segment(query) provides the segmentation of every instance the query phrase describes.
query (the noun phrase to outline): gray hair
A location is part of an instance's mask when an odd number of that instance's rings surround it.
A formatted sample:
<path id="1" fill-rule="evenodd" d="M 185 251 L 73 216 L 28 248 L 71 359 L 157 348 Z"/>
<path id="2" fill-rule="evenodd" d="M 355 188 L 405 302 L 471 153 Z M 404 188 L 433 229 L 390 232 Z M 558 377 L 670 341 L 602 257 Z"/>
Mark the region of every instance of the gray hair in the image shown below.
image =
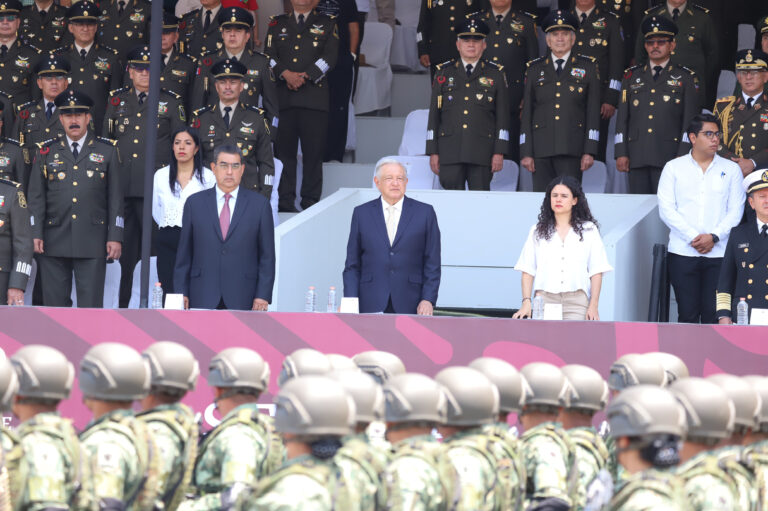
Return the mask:
<path id="1" fill-rule="evenodd" d="M 404 174 L 407 179 L 408 173 L 407 169 L 403 163 L 394 158 L 383 158 L 377 162 L 375 169 L 375 176 L 380 179 L 381 169 L 386 165 L 397 165 L 402 169 Z"/>
<path id="2" fill-rule="evenodd" d="M 220 154 L 238 155 L 242 163 L 242 154 L 240 149 L 236 146 L 232 144 L 224 144 L 217 147 L 214 152 L 213 159 L 213 163 L 217 162 Z"/>

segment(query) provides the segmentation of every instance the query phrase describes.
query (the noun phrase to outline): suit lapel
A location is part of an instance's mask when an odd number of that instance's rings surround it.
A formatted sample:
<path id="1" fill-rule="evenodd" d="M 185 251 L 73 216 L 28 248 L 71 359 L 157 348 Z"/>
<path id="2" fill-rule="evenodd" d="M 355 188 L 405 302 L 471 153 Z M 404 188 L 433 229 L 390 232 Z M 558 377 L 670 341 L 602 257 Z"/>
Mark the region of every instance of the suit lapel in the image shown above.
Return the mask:
<path id="1" fill-rule="evenodd" d="M 412 202 L 405 196 L 403 203 L 400 219 L 398 224 L 394 241 L 392 246 L 395 246 L 403 236 L 403 234 L 407 228 L 412 218 L 413 214 Z"/>
<path id="2" fill-rule="evenodd" d="M 384 242 L 389 248 L 390 244 L 386 226 L 386 220 L 383 209 L 381 198 L 379 198 L 371 203 L 371 214 L 373 217 L 373 223 L 376 227 L 375 228 L 383 238 Z"/>
<path id="3" fill-rule="evenodd" d="M 214 230 L 220 241 L 224 241 L 219 220 L 219 215 L 217 202 L 216 185 L 207 191 L 209 194 L 209 204 L 213 209 L 211 217 L 212 219 Z"/>

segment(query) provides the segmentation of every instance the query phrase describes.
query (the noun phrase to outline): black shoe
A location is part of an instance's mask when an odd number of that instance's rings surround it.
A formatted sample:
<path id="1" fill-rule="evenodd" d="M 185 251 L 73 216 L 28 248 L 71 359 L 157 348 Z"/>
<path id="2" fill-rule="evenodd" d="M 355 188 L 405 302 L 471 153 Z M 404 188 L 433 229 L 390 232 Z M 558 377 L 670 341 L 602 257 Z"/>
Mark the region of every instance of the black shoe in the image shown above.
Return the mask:
<path id="1" fill-rule="evenodd" d="M 308 200 L 302 200 L 300 204 L 300 205 L 303 211 L 309 208 L 317 203 L 316 201 Z"/>
<path id="2" fill-rule="evenodd" d="M 293 205 L 279 205 L 278 208 L 278 212 L 281 213 L 297 213 L 300 211 Z"/>

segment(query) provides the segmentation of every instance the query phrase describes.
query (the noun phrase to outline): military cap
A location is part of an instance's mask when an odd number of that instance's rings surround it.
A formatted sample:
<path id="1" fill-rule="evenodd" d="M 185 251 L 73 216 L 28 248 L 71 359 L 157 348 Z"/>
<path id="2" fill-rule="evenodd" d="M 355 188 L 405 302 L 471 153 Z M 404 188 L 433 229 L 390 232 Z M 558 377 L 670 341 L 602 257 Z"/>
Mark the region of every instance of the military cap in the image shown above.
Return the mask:
<path id="1" fill-rule="evenodd" d="M 35 66 L 34 71 L 38 76 L 58 76 L 67 75 L 70 71 L 70 64 L 65 58 L 52 53 L 50 53 L 40 60 Z"/>
<path id="2" fill-rule="evenodd" d="M 472 361 L 468 366 L 481 372 L 495 384 L 500 394 L 500 411 L 507 413 L 519 413 L 523 403 L 524 384 L 522 375 L 518 372 L 516 368 L 509 363 L 501 359 L 492 357 L 482 357 Z"/>
<path id="3" fill-rule="evenodd" d="M 167 33 L 176 32 L 179 27 L 179 19 L 172 13 L 168 11 L 163 11 L 163 21 L 162 32 Z"/>
<path id="4" fill-rule="evenodd" d="M 560 30 L 562 29 L 569 30 L 576 32 L 579 22 L 575 15 L 568 11 L 564 10 L 555 10 L 557 11 L 552 11 L 545 16 L 542 21 L 542 27 L 545 33 L 555 30 Z"/>
<path id="5" fill-rule="evenodd" d="M 683 378 L 673 383 L 668 387 L 685 411 L 687 424 L 687 439 L 693 442 L 709 444 L 731 437 L 734 426 L 735 412 L 733 404 L 727 394 L 716 384 L 705 379 L 695 378 Z"/>
<path id="6" fill-rule="evenodd" d="M 401 359 L 392 353 L 384 351 L 371 350 L 357 354 L 352 358 L 359 368 L 365 372 L 370 374 L 381 383 L 385 383 L 390 378 L 396 375 L 405 373 L 406 369 L 404 364 Z"/>
<path id="7" fill-rule="evenodd" d="M 127 62 L 129 66 L 136 68 L 148 68 L 150 64 L 150 50 L 148 46 L 139 46 L 131 50 L 127 55 Z"/>
<path id="8" fill-rule="evenodd" d="M 99 20 L 100 11 L 96 4 L 87 0 L 80 0 L 67 9 L 66 16 L 70 22 L 90 22 L 97 23 Z"/>
<path id="9" fill-rule="evenodd" d="M 185 392 L 194 389 L 200 373 L 199 364 L 190 350 L 181 344 L 171 341 L 158 341 L 147 348 L 141 355 L 148 361 L 151 372 L 151 386 Z"/>
<path id="10" fill-rule="evenodd" d="M 690 376 L 689 370 L 684 362 L 677 356 L 670 353 L 662 352 L 650 352 L 643 355 L 658 361 L 662 366 L 666 373 L 667 380 L 666 384 L 670 385 L 675 381 L 682 378 L 686 378 Z"/>
<path id="11" fill-rule="evenodd" d="M 5 359 L 0 359 L 0 411 L 10 410 L 14 397 L 19 388 L 19 384 L 17 374 L 9 360 Z"/>
<path id="12" fill-rule="evenodd" d="M 7 14 L 19 14 L 23 7 L 21 2 L 17 0 L 0 0 L 0 15 Z"/>
<path id="13" fill-rule="evenodd" d="M 499 393 L 497 387 L 481 372 L 468 367 L 455 366 L 443 369 L 435 376 L 435 380 L 444 387 L 448 404 L 446 424 L 454 426 L 473 426 L 493 423 L 497 418 L 499 411 Z"/>
<path id="14" fill-rule="evenodd" d="M 768 16 L 764 16 L 766 17 L 761 18 L 757 25 L 757 31 L 762 34 L 768 33 Z"/>
<path id="15" fill-rule="evenodd" d="M 57 109 L 62 113 L 67 113 L 88 112 L 93 105 L 93 100 L 86 94 L 78 91 L 66 90 L 57 96 L 54 101 Z"/>
<path id="16" fill-rule="evenodd" d="M 211 74 L 217 79 L 234 78 L 243 79 L 247 72 L 246 66 L 238 61 L 229 59 L 225 59 L 218 62 L 211 67 Z"/>
<path id="17" fill-rule="evenodd" d="M 768 71 L 768 55 L 757 49 L 746 49 L 744 50 L 739 50 L 736 54 L 735 67 L 736 71 L 746 71 L 750 70 L 761 71 Z"/>
<path id="18" fill-rule="evenodd" d="M 251 389 L 259 392 L 265 390 L 269 384 L 270 370 L 269 365 L 256 351 L 242 347 L 231 347 L 220 352 L 211 360 L 209 365 L 208 384 L 213 387 L 228 388 Z"/>
<path id="19" fill-rule="evenodd" d="M 742 184 L 745 191 L 748 194 L 758 190 L 763 189 L 768 187 L 768 169 L 760 169 L 752 172 L 744 178 Z"/>
<path id="20" fill-rule="evenodd" d="M 663 366 L 656 360 L 650 357 L 643 355 L 633 353 L 624 355 L 612 364 L 609 375 L 608 384 L 612 390 L 620 390 L 630 386 L 642 384 L 648 384 L 660 386 L 664 386 L 667 384 L 666 373 Z"/>
<path id="21" fill-rule="evenodd" d="M 734 375 L 721 373 L 710 376 L 706 379 L 716 384 L 726 393 L 734 405 L 735 413 L 735 428 L 743 430 L 747 429 L 756 430 L 759 426 L 759 416 L 761 409 L 761 398 L 757 391 L 751 384 L 742 378 Z"/>
<path id="22" fill-rule="evenodd" d="M 235 28 L 248 29 L 252 28 L 254 21 L 252 14 L 247 10 L 241 7 L 229 7 L 225 8 L 221 8 L 217 16 L 218 21 L 221 28 Z"/>
<path id="23" fill-rule="evenodd" d="M 151 374 L 146 362 L 138 352 L 125 344 L 110 342 L 105 342 L 92 347 L 88 350 L 80 363 L 78 381 L 81 392 L 86 397 L 106 401 L 131 401 L 144 398 L 150 388 Z"/>
<path id="24" fill-rule="evenodd" d="M 18 350 L 10 359 L 19 377 L 19 388 L 18 395 L 23 397 L 44 399 L 63 400 L 68 398 L 71 390 L 75 375 L 74 367 L 65 356 L 65 355 L 55 348 L 43 345 L 27 345 Z"/>
<path id="25" fill-rule="evenodd" d="M 475 17 L 469 17 L 456 26 L 457 37 L 464 39 L 483 39 L 489 34 L 489 29 L 486 23 L 480 19 Z"/>
<path id="26" fill-rule="evenodd" d="M 644 35 L 645 39 L 662 36 L 665 36 L 673 39 L 678 32 L 678 26 L 671 20 L 663 16 L 658 16 L 654 15 L 646 18 L 641 25 L 641 31 Z"/>

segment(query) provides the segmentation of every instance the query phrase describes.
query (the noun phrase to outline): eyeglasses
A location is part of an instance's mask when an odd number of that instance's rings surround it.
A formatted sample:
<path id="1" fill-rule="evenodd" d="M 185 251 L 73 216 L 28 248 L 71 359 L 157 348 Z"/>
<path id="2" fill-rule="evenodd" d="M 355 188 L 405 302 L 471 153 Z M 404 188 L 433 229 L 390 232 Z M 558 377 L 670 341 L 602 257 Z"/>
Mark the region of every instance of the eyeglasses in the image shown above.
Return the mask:
<path id="1" fill-rule="evenodd" d="M 216 167 L 218 167 L 224 170 L 226 170 L 231 169 L 236 171 L 241 169 L 242 167 L 242 163 L 230 163 L 223 162 L 219 163 L 216 163 Z"/>
<path id="2" fill-rule="evenodd" d="M 646 40 L 645 43 L 646 46 L 663 46 L 670 43 L 672 41 L 665 39 L 654 39 L 650 40 Z"/>
<path id="3" fill-rule="evenodd" d="M 711 139 L 718 138 L 716 139 L 721 139 L 723 135 L 723 133 L 719 131 L 718 132 L 708 131 L 702 131 L 697 133 L 704 136 L 707 138 Z"/>
<path id="4" fill-rule="evenodd" d="M 749 77 L 758 75 L 763 72 L 765 71 L 761 70 L 739 70 L 737 73 L 740 75 Z"/>
<path id="5" fill-rule="evenodd" d="M 16 20 L 18 16 L 14 15 L 0 15 L 0 21 L 4 21 L 11 22 Z"/>

